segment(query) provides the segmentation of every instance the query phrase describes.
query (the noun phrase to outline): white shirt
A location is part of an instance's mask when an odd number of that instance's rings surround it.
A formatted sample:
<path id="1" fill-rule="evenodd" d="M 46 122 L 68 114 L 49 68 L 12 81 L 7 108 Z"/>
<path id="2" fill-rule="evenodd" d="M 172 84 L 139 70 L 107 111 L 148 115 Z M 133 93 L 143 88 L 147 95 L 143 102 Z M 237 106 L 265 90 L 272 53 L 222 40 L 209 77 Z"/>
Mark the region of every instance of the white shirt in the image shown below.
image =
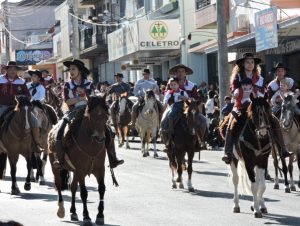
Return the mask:
<path id="1" fill-rule="evenodd" d="M 206 113 L 207 114 L 211 114 L 209 113 L 213 114 L 215 110 L 214 102 L 214 98 L 210 98 L 212 99 L 208 99 L 205 105 Z"/>
<path id="2" fill-rule="evenodd" d="M 159 88 L 155 80 L 153 79 L 146 80 L 142 79 L 141 79 L 137 81 L 134 87 L 134 92 L 133 90 L 134 95 L 138 97 L 140 96 L 144 97 L 145 95 L 145 91 L 149 90 L 149 89 L 154 91 L 155 94 L 159 93 Z"/>
<path id="3" fill-rule="evenodd" d="M 173 96 L 174 98 L 174 103 L 179 102 L 183 101 L 182 100 L 178 98 L 181 96 L 184 96 L 188 98 L 189 97 L 187 93 L 184 91 L 180 89 L 178 92 L 174 92 L 173 95 L 171 90 L 169 90 L 167 91 L 164 98 L 164 104 L 166 104 L 167 106 L 169 99 Z"/>
<path id="4" fill-rule="evenodd" d="M 26 84 L 32 98 L 30 99 L 33 100 L 37 100 L 43 103 L 45 100 L 45 96 L 46 92 L 44 86 L 41 84 L 40 84 L 37 86 L 36 87 L 37 92 L 32 96 L 33 89 L 32 84 L 32 82 L 30 82 Z"/>
<path id="5" fill-rule="evenodd" d="M 271 101 L 271 105 L 274 106 L 278 105 L 276 102 L 277 97 L 282 97 L 283 99 L 285 95 L 293 95 L 294 93 L 290 91 L 288 91 L 285 93 L 284 94 L 281 90 L 277 90 L 279 91 L 276 91 L 274 95 L 272 96 Z"/>

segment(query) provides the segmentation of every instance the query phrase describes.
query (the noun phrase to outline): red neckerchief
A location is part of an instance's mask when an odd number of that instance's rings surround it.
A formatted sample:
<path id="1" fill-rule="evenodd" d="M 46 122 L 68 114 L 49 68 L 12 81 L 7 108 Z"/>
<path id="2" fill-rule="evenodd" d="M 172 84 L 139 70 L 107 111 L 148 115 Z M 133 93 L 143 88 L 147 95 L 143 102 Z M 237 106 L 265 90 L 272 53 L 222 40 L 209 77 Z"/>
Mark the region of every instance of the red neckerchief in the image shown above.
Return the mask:
<path id="1" fill-rule="evenodd" d="M 175 93 L 179 93 L 180 91 L 180 89 L 176 90 L 178 91 L 174 90 L 169 90 L 169 92 L 171 95 Z"/>
<path id="2" fill-rule="evenodd" d="M 11 95 L 13 95 L 13 89 L 12 85 L 18 78 L 18 76 L 17 76 L 12 80 L 14 81 L 10 81 L 10 79 L 9 79 L 7 74 L 6 73 L 5 78 L 6 78 L 8 82 L 7 83 L 7 92 Z"/>

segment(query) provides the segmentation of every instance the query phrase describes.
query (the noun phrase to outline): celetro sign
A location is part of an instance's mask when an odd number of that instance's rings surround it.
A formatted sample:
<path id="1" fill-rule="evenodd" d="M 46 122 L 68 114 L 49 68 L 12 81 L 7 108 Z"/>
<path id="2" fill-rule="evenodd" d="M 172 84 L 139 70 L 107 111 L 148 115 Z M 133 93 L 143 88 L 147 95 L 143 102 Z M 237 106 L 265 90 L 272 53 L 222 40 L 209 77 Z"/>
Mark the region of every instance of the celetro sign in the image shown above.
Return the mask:
<path id="1" fill-rule="evenodd" d="M 16 50 L 16 61 L 18 65 L 34 65 L 43 60 L 46 60 L 52 57 L 53 55 L 53 50 L 51 49 L 40 49 L 38 50 Z"/>
<path id="2" fill-rule="evenodd" d="M 277 9 L 276 7 L 272 7 L 255 13 L 255 34 L 256 48 L 256 52 L 258 52 L 269 49 L 278 47 L 277 21 Z"/>
<path id="3" fill-rule="evenodd" d="M 138 21 L 139 39 L 139 44 L 140 50 L 152 50 L 175 49 L 180 49 L 179 32 L 179 20 L 156 20 L 158 21 L 150 20 L 146 20 L 144 21 Z"/>

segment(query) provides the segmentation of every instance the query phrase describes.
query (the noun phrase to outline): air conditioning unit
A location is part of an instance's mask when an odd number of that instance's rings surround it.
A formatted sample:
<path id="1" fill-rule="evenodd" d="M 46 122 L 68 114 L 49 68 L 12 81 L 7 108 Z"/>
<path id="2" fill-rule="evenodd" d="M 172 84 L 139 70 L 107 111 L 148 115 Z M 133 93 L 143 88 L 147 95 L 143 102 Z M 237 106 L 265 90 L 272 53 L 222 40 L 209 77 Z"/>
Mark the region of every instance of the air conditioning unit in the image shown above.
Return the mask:
<path id="1" fill-rule="evenodd" d="M 250 24 L 249 17 L 247 14 L 240 14 L 239 16 L 238 14 L 236 25 L 236 30 L 239 31 L 246 31 L 248 32 L 250 28 Z"/>

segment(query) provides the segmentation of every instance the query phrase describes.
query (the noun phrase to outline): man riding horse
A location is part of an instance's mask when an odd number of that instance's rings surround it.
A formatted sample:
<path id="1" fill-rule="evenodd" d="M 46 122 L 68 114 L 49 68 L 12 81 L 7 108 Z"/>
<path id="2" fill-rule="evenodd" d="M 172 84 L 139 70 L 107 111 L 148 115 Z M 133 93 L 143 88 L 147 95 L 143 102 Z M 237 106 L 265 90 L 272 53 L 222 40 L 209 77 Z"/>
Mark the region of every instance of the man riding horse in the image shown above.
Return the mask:
<path id="1" fill-rule="evenodd" d="M 64 130 L 67 124 L 71 122 L 75 118 L 78 113 L 82 112 L 82 110 L 86 108 L 87 101 L 88 96 L 94 92 L 94 86 L 91 81 L 87 80 L 87 76 L 90 72 L 82 61 L 75 59 L 72 61 L 67 61 L 62 64 L 67 67 L 70 74 L 71 79 L 64 84 L 64 100 L 67 105 L 69 110 L 64 117 L 58 130 L 56 140 L 56 159 L 54 162 L 54 166 L 61 169 L 64 159 L 64 153 L 63 140 Z M 105 145 L 106 147 L 110 165 L 111 168 L 114 168 L 124 163 L 124 160 L 119 160 L 116 156 L 113 134 L 108 124 L 105 131 Z"/>
<path id="2" fill-rule="evenodd" d="M 45 88 L 51 87 L 56 84 L 55 83 L 55 82 L 53 78 L 51 78 L 53 77 L 49 75 L 49 71 L 47 70 L 42 70 L 41 72 L 42 76 L 41 74 L 42 78 L 41 81 Z"/>
<path id="3" fill-rule="evenodd" d="M 110 111 L 111 116 L 114 127 L 117 128 L 117 124 L 116 115 L 118 108 L 119 103 L 119 99 L 122 94 L 127 96 L 130 91 L 130 86 L 126 83 L 122 81 L 124 77 L 123 74 L 119 73 L 118 73 L 114 76 L 117 82 L 113 84 L 113 85 L 109 87 L 107 93 L 113 96 L 113 101 L 114 101 L 111 106 Z"/>
<path id="4" fill-rule="evenodd" d="M 134 92 L 134 96 L 138 97 L 138 101 L 133 105 L 132 110 L 132 125 L 134 129 L 136 122 L 136 121 L 139 111 L 144 103 L 145 92 L 148 90 L 153 90 L 155 94 L 155 95 L 159 96 L 159 88 L 155 80 L 150 78 L 150 74 L 151 74 L 149 69 L 144 69 L 143 74 L 143 78 L 137 81 L 135 84 L 133 94 Z M 163 112 L 163 106 L 160 101 L 157 101 L 157 106 L 160 118 L 161 120 L 161 116 Z"/>
<path id="5" fill-rule="evenodd" d="M 256 96 L 260 96 L 264 92 L 263 85 L 263 78 L 260 74 L 260 68 L 259 64 L 261 61 L 261 59 L 257 58 L 251 53 L 245 53 L 242 58 L 238 59 L 234 68 L 233 69 L 231 77 L 231 90 L 235 97 L 235 105 L 234 109 L 231 113 L 226 133 L 225 140 L 225 144 L 224 155 L 222 159 L 226 164 L 230 164 L 233 158 L 233 146 L 236 142 L 236 138 L 239 137 L 239 133 L 245 122 L 246 109 L 247 105 L 245 107 L 241 101 L 249 94 L 247 87 L 242 87 L 241 81 L 245 81 L 245 79 L 250 79 L 252 82 L 252 88 L 251 92 Z M 271 126 L 271 130 L 275 141 L 279 151 L 280 156 L 284 158 L 290 156 L 290 153 L 285 149 L 283 137 L 280 128 L 279 122 L 277 118 L 269 111 L 269 118 Z"/>

